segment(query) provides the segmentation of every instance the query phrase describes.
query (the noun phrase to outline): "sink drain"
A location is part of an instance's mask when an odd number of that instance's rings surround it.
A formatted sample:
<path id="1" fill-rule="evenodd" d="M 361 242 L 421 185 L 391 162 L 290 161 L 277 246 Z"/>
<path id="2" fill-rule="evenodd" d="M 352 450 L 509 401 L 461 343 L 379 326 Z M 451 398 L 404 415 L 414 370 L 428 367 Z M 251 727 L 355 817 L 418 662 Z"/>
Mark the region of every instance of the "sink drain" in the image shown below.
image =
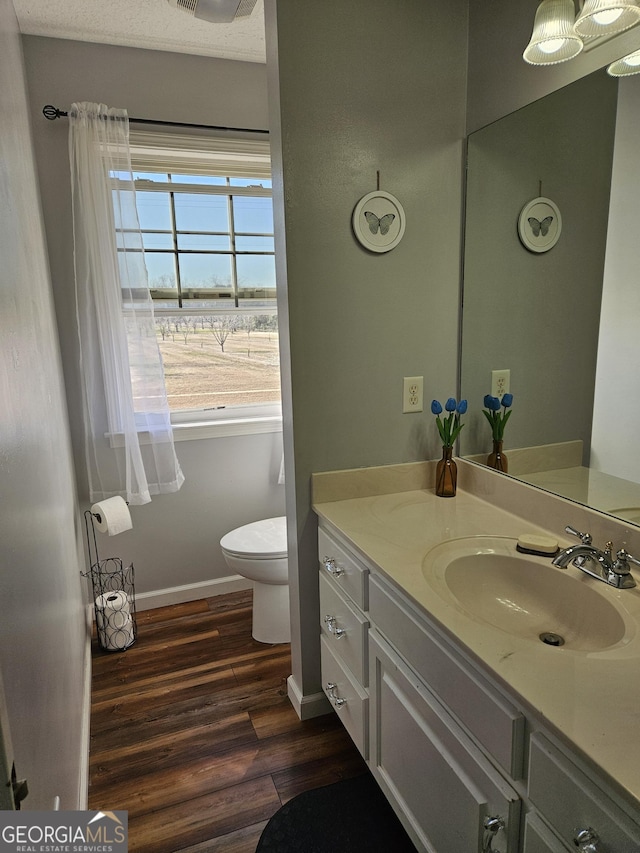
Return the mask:
<path id="1" fill-rule="evenodd" d="M 544 632 L 539 635 L 540 640 L 544 643 L 553 646 L 560 646 L 564 645 L 565 641 L 561 635 L 551 632 Z"/>

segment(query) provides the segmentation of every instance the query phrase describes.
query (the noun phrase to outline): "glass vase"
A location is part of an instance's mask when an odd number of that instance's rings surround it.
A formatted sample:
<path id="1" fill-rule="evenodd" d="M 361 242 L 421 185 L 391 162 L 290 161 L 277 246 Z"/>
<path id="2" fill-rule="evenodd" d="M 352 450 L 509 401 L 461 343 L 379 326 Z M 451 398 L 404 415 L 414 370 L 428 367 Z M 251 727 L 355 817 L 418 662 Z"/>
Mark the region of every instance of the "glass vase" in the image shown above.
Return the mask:
<path id="1" fill-rule="evenodd" d="M 502 451 L 503 441 L 493 439 L 493 450 L 491 454 L 489 454 L 487 461 L 487 466 L 506 473 L 508 472 L 508 460 L 506 455 Z"/>
<path id="2" fill-rule="evenodd" d="M 443 446 L 443 454 L 441 460 L 438 461 L 436 471 L 436 485 L 435 492 L 437 496 L 444 497 L 453 497 L 456 495 L 457 479 L 457 466 L 452 457 L 453 448 L 450 446 Z"/>

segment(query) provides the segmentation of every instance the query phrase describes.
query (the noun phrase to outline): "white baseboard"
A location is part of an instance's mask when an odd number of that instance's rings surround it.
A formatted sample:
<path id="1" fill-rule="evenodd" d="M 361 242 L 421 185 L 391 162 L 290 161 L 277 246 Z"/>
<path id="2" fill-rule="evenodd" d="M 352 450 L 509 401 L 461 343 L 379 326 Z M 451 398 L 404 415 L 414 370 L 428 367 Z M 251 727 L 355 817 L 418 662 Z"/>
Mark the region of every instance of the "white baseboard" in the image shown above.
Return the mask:
<path id="1" fill-rule="evenodd" d="M 158 608 L 174 604 L 197 600 L 251 588 L 253 582 L 239 575 L 233 575 L 213 580 L 178 586 L 135 594 L 136 611 Z"/>
<path id="2" fill-rule="evenodd" d="M 332 711 L 332 706 L 323 691 L 305 696 L 301 692 L 292 674 L 287 680 L 288 696 L 299 718 L 303 721 L 315 717 L 324 715 Z"/>
<path id="3" fill-rule="evenodd" d="M 83 676 L 84 680 L 84 687 L 82 701 L 82 710 L 81 714 L 82 724 L 81 743 L 83 747 L 81 755 L 80 780 L 79 784 L 77 809 L 83 811 L 88 810 L 89 774 L 90 735 L 91 705 L 92 675 L 92 654 L 91 647 L 92 615 L 93 608 L 89 607 L 85 610 L 87 621 L 87 630 L 85 644 L 85 655 Z"/>

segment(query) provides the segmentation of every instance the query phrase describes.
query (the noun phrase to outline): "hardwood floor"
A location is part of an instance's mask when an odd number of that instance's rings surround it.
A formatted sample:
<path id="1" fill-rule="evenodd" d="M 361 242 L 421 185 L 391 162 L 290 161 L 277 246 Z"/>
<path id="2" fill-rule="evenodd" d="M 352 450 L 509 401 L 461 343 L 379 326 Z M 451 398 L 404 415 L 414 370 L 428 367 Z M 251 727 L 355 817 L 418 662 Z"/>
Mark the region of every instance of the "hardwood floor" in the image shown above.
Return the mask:
<path id="1" fill-rule="evenodd" d="M 286 680 L 291 671 L 289 645 L 261 645 L 251 638 L 251 591 L 243 592 L 137 613 L 137 642 L 124 653 L 104 653 L 94 646 L 93 663 L 89 808 L 129 811 L 129 850 L 144 853 L 253 853 L 267 819 L 285 802 L 303 791 L 365 772 L 366 766 L 335 714 L 300 722 L 287 697 Z"/>

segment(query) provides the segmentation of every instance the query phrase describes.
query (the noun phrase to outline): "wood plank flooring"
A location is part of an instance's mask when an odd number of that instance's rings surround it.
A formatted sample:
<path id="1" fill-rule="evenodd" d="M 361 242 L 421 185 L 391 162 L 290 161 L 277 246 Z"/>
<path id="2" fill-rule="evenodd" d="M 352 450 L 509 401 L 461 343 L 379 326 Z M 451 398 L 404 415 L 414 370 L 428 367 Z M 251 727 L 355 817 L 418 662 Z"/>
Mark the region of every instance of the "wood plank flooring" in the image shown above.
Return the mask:
<path id="1" fill-rule="evenodd" d="M 253 853 L 264 825 L 283 803 L 306 790 L 366 772 L 365 764 L 335 714 L 300 722 L 287 697 L 286 680 L 290 672 L 290 645 L 264 645 L 251 638 L 251 591 L 246 591 L 138 613 L 136 643 L 123 653 L 102 652 L 94 644 L 92 698 L 89 808 L 129 811 L 129 850 L 144 853 Z"/>

